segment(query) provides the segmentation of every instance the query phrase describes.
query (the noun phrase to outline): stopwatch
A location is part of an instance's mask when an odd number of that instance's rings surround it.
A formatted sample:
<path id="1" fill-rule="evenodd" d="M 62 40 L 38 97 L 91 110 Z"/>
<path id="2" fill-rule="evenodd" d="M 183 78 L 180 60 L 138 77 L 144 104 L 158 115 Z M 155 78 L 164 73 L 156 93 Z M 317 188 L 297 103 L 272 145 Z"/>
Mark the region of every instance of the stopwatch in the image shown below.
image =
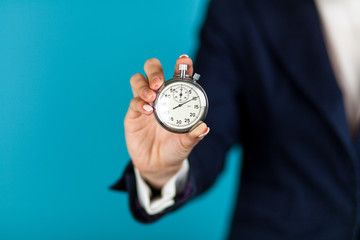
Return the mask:
<path id="1" fill-rule="evenodd" d="M 207 114 L 209 106 L 207 96 L 204 90 L 197 82 L 201 76 L 196 73 L 192 77 L 186 74 L 187 70 L 187 64 L 179 64 L 180 74 L 165 82 L 158 92 L 157 97 L 153 105 L 154 111 L 154 115 L 159 124 L 167 130 L 176 133 L 187 133 L 201 121 L 203 121 Z"/>

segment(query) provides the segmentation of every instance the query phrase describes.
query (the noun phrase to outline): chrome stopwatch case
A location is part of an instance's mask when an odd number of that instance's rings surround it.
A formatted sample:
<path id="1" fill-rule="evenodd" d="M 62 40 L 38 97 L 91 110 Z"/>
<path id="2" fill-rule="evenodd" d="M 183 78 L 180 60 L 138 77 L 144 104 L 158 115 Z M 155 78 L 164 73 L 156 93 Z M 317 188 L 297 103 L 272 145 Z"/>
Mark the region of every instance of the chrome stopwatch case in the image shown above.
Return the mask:
<path id="1" fill-rule="evenodd" d="M 207 114 L 209 105 L 207 96 L 204 90 L 197 82 L 201 76 L 195 73 L 193 77 L 186 75 L 187 68 L 187 64 L 179 64 L 180 75 L 176 75 L 173 79 L 166 81 L 157 94 L 157 97 L 153 105 L 154 109 L 154 115 L 157 121 L 167 130 L 176 133 L 186 133 L 188 132 L 201 121 L 203 121 Z"/>

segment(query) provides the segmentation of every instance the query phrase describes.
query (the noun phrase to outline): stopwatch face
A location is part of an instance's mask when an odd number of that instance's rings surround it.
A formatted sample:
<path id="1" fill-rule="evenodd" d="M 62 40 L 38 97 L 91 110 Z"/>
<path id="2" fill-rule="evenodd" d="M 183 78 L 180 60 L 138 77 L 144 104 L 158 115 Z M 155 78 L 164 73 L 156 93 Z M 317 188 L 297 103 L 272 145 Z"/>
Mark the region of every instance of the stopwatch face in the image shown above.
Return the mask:
<path id="1" fill-rule="evenodd" d="M 155 109 L 155 116 L 159 123 L 169 131 L 177 133 L 186 133 L 201 120 L 204 120 L 206 116 L 208 108 L 208 101 L 204 90 L 197 84 L 191 81 L 181 80 L 170 80 L 165 83 L 164 88 L 159 93 L 154 105 Z"/>

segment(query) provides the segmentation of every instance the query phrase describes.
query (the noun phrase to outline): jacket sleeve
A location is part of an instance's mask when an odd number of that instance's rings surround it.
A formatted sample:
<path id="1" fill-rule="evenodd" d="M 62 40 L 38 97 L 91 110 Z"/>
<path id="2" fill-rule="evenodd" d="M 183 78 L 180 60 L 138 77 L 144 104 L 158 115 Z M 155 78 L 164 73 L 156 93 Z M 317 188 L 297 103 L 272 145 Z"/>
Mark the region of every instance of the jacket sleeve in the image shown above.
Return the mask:
<path id="1" fill-rule="evenodd" d="M 208 115 L 205 121 L 211 129 L 210 133 L 197 145 L 189 156 L 190 168 L 189 180 L 183 194 L 176 196 L 174 205 L 155 215 L 148 215 L 138 202 L 136 191 L 136 186 L 133 168 L 131 161 L 127 166 L 120 180 L 110 188 L 116 190 L 127 191 L 129 196 L 130 209 L 134 217 L 139 221 L 145 223 L 153 222 L 157 220 L 167 213 L 176 210 L 189 200 L 197 196 L 205 191 L 212 185 L 223 168 L 226 153 L 235 143 L 239 143 L 241 138 L 241 120 L 240 122 L 242 84 L 239 69 L 240 63 L 237 58 L 238 54 L 240 41 L 236 33 L 240 30 L 240 21 L 239 16 L 241 7 L 237 5 L 239 1 L 225 0 L 215 0 L 210 3 L 206 20 L 201 32 L 200 45 L 194 65 L 195 71 L 201 74 L 201 78 L 199 82 L 205 90 L 209 99 L 209 110 Z"/>

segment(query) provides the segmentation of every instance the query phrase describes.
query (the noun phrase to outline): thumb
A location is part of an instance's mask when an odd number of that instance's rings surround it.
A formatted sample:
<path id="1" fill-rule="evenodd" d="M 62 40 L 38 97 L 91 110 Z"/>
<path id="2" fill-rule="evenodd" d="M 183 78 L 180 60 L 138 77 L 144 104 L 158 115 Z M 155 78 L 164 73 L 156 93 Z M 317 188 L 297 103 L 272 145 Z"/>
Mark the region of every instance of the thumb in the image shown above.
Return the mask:
<path id="1" fill-rule="evenodd" d="M 193 148 L 196 144 L 200 141 L 209 133 L 210 129 L 206 124 L 206 123 L 203 122 L 197 126 L 188 133 L 181 136 L 182 145 L 186 148 L 189 149 Z"/>

